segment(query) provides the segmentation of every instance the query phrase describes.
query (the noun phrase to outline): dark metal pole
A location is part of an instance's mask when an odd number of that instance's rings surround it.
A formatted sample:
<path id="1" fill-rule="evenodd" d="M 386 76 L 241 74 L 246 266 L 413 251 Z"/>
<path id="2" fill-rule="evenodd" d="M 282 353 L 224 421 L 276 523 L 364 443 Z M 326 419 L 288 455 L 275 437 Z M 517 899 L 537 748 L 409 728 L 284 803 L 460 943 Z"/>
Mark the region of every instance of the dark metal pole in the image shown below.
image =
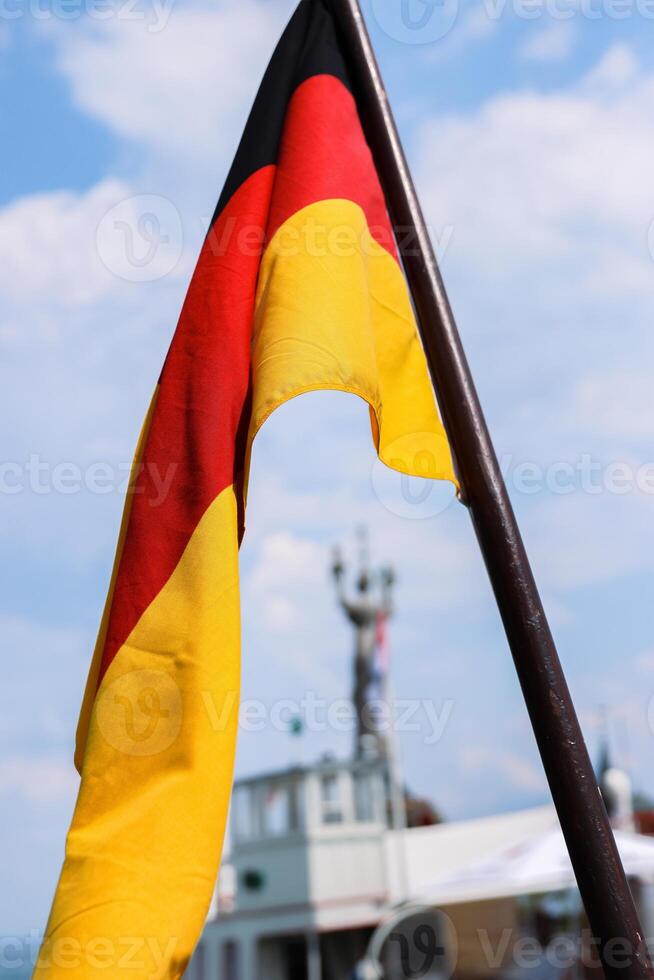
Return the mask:
<path id="1" fill-rule="evenodd" d="M 409 230 L 412 241 L 402 249 L 402 258 L 415 305 L 421 336 L 445 425 L 456 460 L 464 494 L 494 590 L 553 797 L 606 977 L 638 980 L 654 978 L 643 934 L 574 708 L 469 369 L 358 0 L 329 0 L 346 52 L 367 137 L 374 156 L 392 219 L 401 241 Z"/>

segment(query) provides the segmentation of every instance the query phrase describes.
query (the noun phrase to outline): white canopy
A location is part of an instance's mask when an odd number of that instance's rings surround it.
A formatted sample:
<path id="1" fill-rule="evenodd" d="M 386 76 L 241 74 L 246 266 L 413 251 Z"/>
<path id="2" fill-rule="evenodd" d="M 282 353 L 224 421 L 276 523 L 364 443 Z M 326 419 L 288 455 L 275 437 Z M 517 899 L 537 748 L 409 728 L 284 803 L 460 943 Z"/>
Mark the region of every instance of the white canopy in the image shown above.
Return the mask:
<path id="1" fill-rule="evenodd" d="M 427 885 L 414 900 L 420 903 L 443 906 L 495 898 L 550 892 L 575 887 L 575 878 L 561 830 L 557 828 L 543 834 L 533 836 L 497 851 L 488 857 L 470 864 Z M 654 839 L 634 833 L 616 832 L 615 837 L 626 872 L 629 877 L 645 880 L 654 877 Z"/>

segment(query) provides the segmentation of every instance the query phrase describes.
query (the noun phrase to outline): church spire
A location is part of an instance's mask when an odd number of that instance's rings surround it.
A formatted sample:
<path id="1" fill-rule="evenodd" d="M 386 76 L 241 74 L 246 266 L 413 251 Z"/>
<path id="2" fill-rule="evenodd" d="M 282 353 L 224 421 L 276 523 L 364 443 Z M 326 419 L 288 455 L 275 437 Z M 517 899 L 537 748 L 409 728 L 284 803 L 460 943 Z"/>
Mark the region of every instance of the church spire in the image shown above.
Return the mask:
<path id="1" fill-rule="evenodd" d="M 625 830 L 635 830 L 633 799 L 633 791 L 631 779 L 627 771 L 615 765 L 611 751 L 610 726 L 610 721 L 607 709 L 602 712 L 603 718 L 597 773 L 598 784 L 610 820 L 614 829 Z"/>

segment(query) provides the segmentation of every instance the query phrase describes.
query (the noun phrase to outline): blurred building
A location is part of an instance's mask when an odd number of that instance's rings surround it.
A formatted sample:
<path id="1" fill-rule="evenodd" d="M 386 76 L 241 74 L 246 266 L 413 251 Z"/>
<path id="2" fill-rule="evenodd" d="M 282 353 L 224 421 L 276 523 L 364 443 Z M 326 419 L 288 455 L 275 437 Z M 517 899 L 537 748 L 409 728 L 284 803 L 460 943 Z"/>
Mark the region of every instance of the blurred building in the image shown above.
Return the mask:
<path id="1" fill-rule="evenodd" d="M 221 874 L 216 906 L 188 975 L 193 980 L 348 980 L 365 954 L 372 932 L 397 905 L 424 894 L 439 874 L 452 874 L 502 847 L 550 829 L 555 815 L 550 807 L 496 817 L 433 826 L 395 829 L 392 825 L 392 800 L 386 763 L 355 760 L 329 761 L 240 781 L 235 785 L 231 824 L 232 852 Z M 487 928 L 487 941 L 498 948 L 504 929 L 516 927 L 517 910 L 511 897 L 462 903 L 446 910 L 456 932 L 458 969 L 462 975 L 480 977 L 492 974 L 476 933 L 480 923 Z"/>
<path id="2" fill-rule="evenodd" d="M 442 823 L 430 803 L 412 798 L 405 789 L 391 735 L 379 733 L 364 708 L 371 695 L 390 697 L 386 623 L 392 612 L 393 570 L 385 569 L 375 576 L 371 571 L 364 538 L 355 598 L 346 596 L 344 563 L 336 555 L 333 568 L 339 602 L 355 631 L 352 698 L 358 721 L 351 758 L 325 758 L 310 766 L 292 767 L 235 782 L 230 827 L 231 851 L 222 868 L 213 910 L 187 975 L 190 980 L 351 980 L 383 923 L 398 914 L 429 914 L 432 942 L 444 966 L 425 971 L 389 970 L 387 976 L 481 980 L 488 976 L 514 980 L 513 944 L 524 934 L 525 924 L 545 943 L 560 925 L 561 913 L 543 896 L 574 892 L 574 878 L 553 806 L 476 820 Z M 654 842 L 635 833 L 632 794 L 629 776 L 613 765 L 605 748 L 597 776 L 644 913 L 654 927 L 654 873 Z M 578 974 L 555 972 L 545 963 L 545 973 L 532 968 L 529 980 L 570 978 Z M 581 908 L 573 893 L 574 930 L 582 920 Z"/>

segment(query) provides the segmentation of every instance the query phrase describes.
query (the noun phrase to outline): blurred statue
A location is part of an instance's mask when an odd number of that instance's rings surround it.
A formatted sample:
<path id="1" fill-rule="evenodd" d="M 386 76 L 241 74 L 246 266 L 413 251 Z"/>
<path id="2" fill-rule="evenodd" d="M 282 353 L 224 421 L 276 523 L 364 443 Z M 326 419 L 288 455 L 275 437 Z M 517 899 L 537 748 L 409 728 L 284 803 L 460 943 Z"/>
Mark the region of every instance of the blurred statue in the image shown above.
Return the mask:
<path id="1" fill-rule="evenodd" d="M 347 597 L 344 579 L 346 570 L 340 552 L 335 550 L 332 571 L 340 604 L 356 632 L 354 667 L 353 699 L 357 721 L 355 752 L 357 756 L 387 756 L 387 746 L 383 733 L 378 730 L 374 712 L 368 709 L 369 701 L 375 696 L 383 698 L 385 694 L 385 683 L 388 666 L 384 659 L 385 626 L 393 611 L 392 592 L 396 576 L 391 568 L 384 568 L 376 575 L 371 573 L 367 533 L 362 527 L 359 531 L 360 547 L 360 570 L 357 581 L 357 595 L 351 599 Z"/>

